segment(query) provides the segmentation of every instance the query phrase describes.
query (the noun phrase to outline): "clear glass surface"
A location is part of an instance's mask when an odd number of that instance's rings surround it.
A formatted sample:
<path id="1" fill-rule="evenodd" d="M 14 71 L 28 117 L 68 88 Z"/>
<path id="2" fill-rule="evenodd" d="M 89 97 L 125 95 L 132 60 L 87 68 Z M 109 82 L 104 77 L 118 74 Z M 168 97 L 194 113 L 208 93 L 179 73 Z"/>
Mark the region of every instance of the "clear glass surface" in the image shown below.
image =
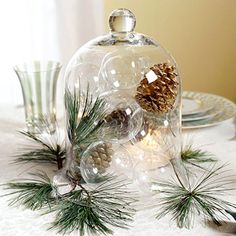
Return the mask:
<path id="1" fill-rule="evenodd" d="M 113 142 L 113 140 L 105 140 L 106 134 L 112 130 L 116 135 L 115 144 L 121 144 L 128 152 L 132 160 L 132 169 L 129 173 L 133 173 L 133 179 L 140 179 L 140 175 L 147 172 L 153 176 L 164 173 L 163 168 L 169 168 L 171 161 L 180 158 L 181 146 L 181 82 L 177 65 L 170 53 L 157 42 L 145 35 L 134 32 L 136 21 L 135 17 L 132 12 L 126 9 L 117 9 L 111 13 L 109 20 L 110 32 L 106 35 L 94 39 L 83 46 L 74 54 L 67 67 L 65 76 L 66 88 L 72 91 L 76 90 L 86 94 L 86 90 L 89 84 L 90 91 L 94 98 L 101 97 L 106 99 L 108 107 L 107 112 L 108 115 L 118 110 L 132 110 L 131 117 L 127 117 L 129 123 L 124 119 L 123 129 L 116 129 L 111 125 L 103 130 L 104 135 L 100 135 L 100 140 Z"/>
<path id="2" fill-rule="evenodd" d="M 59 62 L 49 61 L 41 62 L 43 61 L 33 61 L 33 62 L 16 65 L 14 69 L 19 79 L 21 85 L 24 103 L 26 122 L 27 127 L 29 132 L 34 133 L 40 133 L 44 131 L 51 133 L 55 131 L 56 113 L 56 87 L 57 81 L 61 67 L 61 65 Z"/>

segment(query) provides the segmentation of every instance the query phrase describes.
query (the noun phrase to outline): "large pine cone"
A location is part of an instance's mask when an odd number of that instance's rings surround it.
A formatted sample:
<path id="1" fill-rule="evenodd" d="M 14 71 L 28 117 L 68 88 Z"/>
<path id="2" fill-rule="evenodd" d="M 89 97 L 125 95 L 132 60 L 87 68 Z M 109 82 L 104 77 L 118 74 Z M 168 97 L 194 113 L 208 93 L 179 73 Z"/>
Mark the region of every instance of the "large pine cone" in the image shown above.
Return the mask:
<path id="1" fill-rule="evenodd" d="M 176 99 L 177 93 L 178 82 L 176 78 L 177 74 L 175 71 L 175 66 L 171 65 L 167 63 L 161 63 L 151 67 L 149 72 L 144 75 L 144 79 L 142 79 L 137 89 L 136 93 L 135 98 L 138 104 L 145 110 L 149 112 L 158 112 L 165 113 L 172 109 Z"/>

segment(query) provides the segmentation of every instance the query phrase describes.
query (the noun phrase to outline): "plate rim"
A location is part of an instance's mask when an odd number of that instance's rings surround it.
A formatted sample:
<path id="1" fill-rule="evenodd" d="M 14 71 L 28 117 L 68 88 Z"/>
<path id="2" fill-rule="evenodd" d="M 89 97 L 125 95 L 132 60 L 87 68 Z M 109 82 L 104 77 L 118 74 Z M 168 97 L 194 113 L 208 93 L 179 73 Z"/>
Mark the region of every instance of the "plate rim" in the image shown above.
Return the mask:
<path id="1" fill-rule="evenodd" d="M 230 105 L 234 106 L 234 111 L 232 111 L 232 115 L 224 119 L 209 123 L 202 124 L 196 125 L 198 124 L 194 125 L 185 126 L 183 120 L 182 121 L 182 128 L 185 129 L 192 129 L 208 127 L 217 125 L 232 118 L 236 116 L 236 104 L 232 101 L 229 99 L 219 95 L 208 93 L 201 92 L 187 91 L 183 91 L 182 96 L 185 94 L 191 94 L 191 96 L 197 96 L 195 95 L 205 96 L 209 96 L 214 98 L 214 97 L 226 102 Z M 223 111 L 222 109 L 221 114 L 224 114 L 224 110 Z M 209 121 L 212 119 L 206 119 Z M 194 122 L 198 122 L 197 120 Z M 214 119 L 214 117 L 211 118 Z M 189 123 L 191 123 L 190 121 Z M 199 121 L 200 123 L 200 120 Z"/>
<path id="2" fill-rule="evenodd" d="M 194 117 L 188 117 L 190 118 L 186 117 L 184 119 L 182 115 L 182 121 L 185 122 L 189 122 L 194 121 L 192 122 L 197 121 L 204 120 L 213 118 L 218 115 L 220 115 L 221 111 L 218 110 L 218 111 L 213 112 L 209 114 L 202 113 L 204 114 Z"/>

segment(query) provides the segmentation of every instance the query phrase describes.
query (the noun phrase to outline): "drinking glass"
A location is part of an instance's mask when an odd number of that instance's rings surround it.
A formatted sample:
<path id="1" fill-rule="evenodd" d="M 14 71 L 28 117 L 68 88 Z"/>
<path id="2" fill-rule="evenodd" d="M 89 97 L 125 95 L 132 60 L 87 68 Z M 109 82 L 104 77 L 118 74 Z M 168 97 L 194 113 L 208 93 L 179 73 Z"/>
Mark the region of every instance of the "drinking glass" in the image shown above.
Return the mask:
<path id="1" fill-rule="evenodd" d="M 61 63 L 54 61 L 31 61 L 33 62 L 25 63 L 14 66 L 14 70 L 18 77 L 21 85 L 24 103 L 26 123 L 29 132 L 35 134 L 44 132 L 51 133 L 55 132 L 56 126 L 56 87 L 58 78 L 61 68 Z"/>

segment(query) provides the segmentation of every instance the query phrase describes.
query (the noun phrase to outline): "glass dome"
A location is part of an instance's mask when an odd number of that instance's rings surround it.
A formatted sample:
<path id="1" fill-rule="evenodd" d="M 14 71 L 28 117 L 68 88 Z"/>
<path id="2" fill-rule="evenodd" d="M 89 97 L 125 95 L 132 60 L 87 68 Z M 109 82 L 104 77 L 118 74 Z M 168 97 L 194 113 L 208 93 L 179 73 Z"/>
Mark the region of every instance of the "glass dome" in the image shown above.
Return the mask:
<path id="1" fill-rule="evenodd" d="M 65 80 L 66 90 L 78 93 L 81 101 L 86 101 L 86 97 L 88 93 L 92 95 L 93 102 L 98 98 L 105 100 L 105 113 L 104 124 L 97 137 L 97 141 L 112 143 L 113 146 L 120 145 L 127 150 L 129 161 L 132 160 L 132 167 L 128 174 L 133 173 L 131 178 L 140 179 L 140 174 L 147 173 L 153 176 L 163 173 L 170 162 L 179 158 L 181 149 L 181 83 L 177 66 L 175 61 L 168 51 L 162 47 L 159 43 L 147 36 L 134 31 L 136 20 L 134 14 L 130 11 L 126 9 L 117 9 L 112 12 L 109 18 L 110 33 L 90 41 L 83 46 L 74 54 L 67 67 L 65 75 Z M 127 172 L 127 168 L 125 168 L 123 173 Z"/>

